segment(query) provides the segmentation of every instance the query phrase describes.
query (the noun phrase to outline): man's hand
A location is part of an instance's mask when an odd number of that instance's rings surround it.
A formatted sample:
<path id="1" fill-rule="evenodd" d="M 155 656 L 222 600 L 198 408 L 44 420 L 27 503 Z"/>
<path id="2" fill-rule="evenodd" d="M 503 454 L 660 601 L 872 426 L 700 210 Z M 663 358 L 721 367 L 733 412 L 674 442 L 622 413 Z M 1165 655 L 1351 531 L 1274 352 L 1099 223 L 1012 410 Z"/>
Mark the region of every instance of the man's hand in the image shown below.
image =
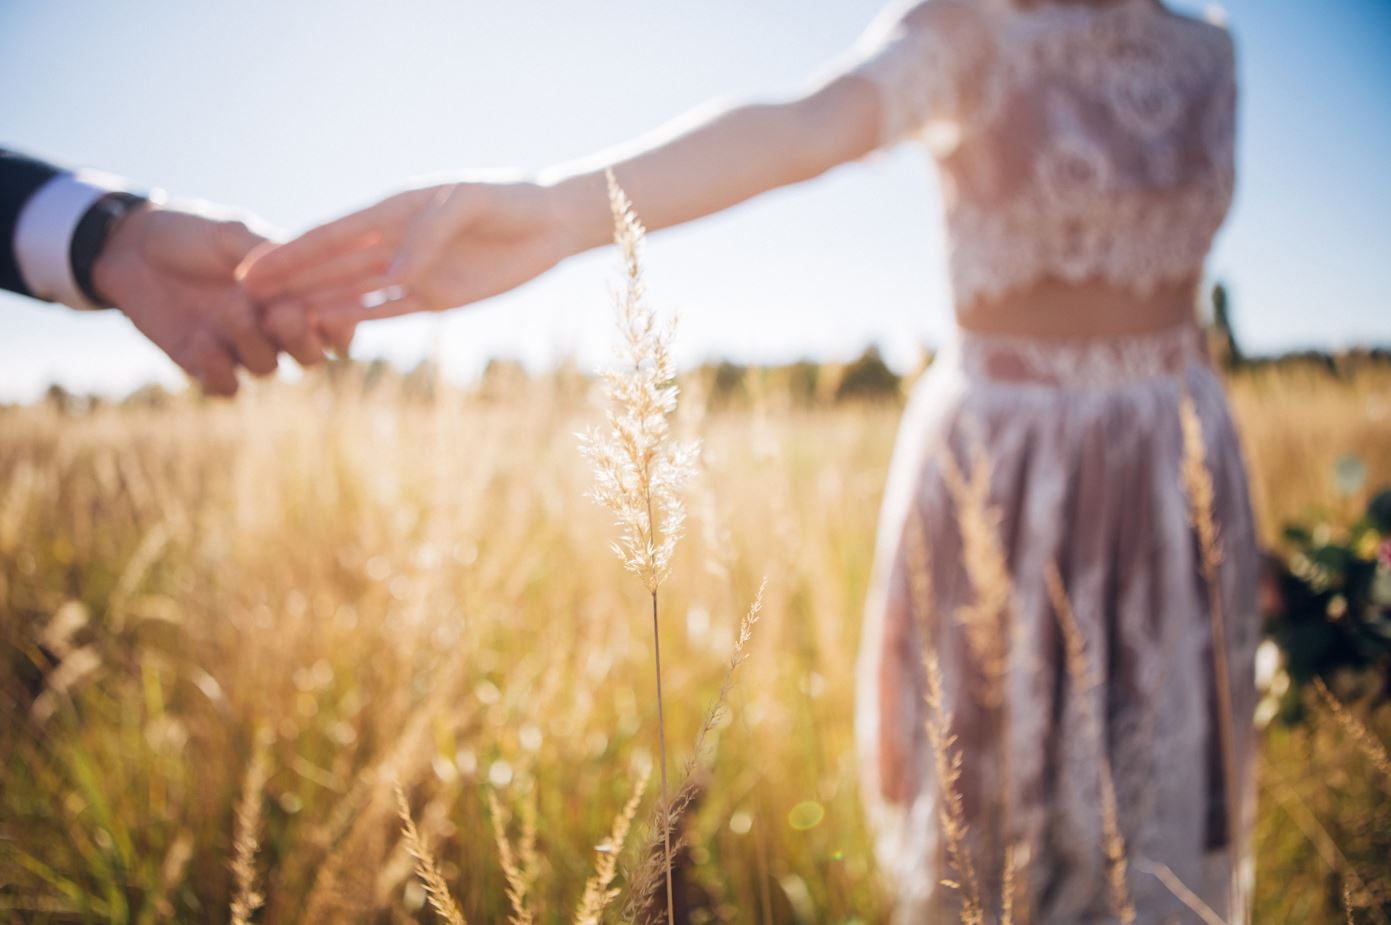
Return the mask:
<path id="1" fill-rule="evenodd" d="M 93 267 L 93 283 L 98 292 L 128 316 L 137 328 L 212 395 L 234 395 L 238 386 L 236 370 L 240 364 L 258 376 L 276 370 L 278 348 L 288 350 L 302 365 L 322 361 L 323 351 L 305 325 L 269 335 L 261 329 L 256 305 L 236 279 L 236 267 L 255 249 L 268 241 L 239 220 L 216 218 L 183 209 L 150 205 L 135 211 L 118 225 Z"/>

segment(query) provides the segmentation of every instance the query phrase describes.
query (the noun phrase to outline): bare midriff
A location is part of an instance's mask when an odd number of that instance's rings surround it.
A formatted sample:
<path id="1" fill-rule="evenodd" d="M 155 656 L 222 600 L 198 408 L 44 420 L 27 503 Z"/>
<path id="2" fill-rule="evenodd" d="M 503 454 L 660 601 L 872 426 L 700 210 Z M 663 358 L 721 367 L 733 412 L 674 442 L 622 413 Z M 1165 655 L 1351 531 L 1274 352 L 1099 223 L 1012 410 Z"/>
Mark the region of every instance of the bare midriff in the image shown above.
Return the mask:
<path id="1" fill-rule="evenodd" d="M 957 312 L 957 324 L 964 330 L 978 333 L 1038 337 L 1124 336 L 1160 332 L 1196 322 L 1195 297 L 1199 280 L 1196 276 L 1182 280 L 1165 283 L 1148 295 L 1139 295 L 1134 290 L 1099 281 L 1079 283 L 1045 280 L 998 299 L 978 301 Z"/>

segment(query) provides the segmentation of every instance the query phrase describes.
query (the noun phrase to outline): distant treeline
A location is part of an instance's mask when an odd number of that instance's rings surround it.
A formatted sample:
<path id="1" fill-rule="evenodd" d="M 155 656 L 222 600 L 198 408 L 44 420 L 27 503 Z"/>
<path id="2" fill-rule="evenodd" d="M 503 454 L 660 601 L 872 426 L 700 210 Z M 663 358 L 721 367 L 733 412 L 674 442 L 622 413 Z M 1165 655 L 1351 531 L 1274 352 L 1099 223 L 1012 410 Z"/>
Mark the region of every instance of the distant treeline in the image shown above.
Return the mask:
<path id="1" fill-rule="evenodd" d="M 688 388 L 697 388 L 715 405 L 749 403 L 775 397 L 779 401 L 807 407 L 854 401 L 898 401 L 932 361 L 935 351 L 925 347 L 918 368 L 901 375 L 886 364 L 877 346 L 870 345 L 858 358 L 848 362 L 799 361 L 783 365 L 749 365 L 726 361 L 710 362 L 684 375 Z M 1310 368 L 1336 376 L 1347 375 L 1365 367 L 1391 365 L 1391 347 L 1365 347 L 1336 352 L 1309 350 L 1255 357 L 1242 350 L 1231 322 L 1229 300 L 1225 288 L 1219 284 L 1212 289 L 1207 335 L 1210 354 L 1217 365 L 1231 373 L 1266 368 Z M 445 382 L 435 362 L 427 359 L 410 371 L 401 372 L 383 360 L 338 359 L 326 364 L 326 378 L 336 390 L 359 393 L 387 388 L 408 399 L 429 399 Z M 594 379 L 569 362 L 543 374 L 532 375 L 515 359 L 491 359 L 477 385 L 468 390 L 499 401 L 528 385 L 551 384 L 558 396 L 583 395 Z M 59 385 L 52 385 L 44 401 L 64 411 L 75 412 L 113 404 L 100 398 L 72 394 Z M 116 404 L 153 407 L 167 403 L 175 397 L 160 385 L 148 385 Z"/>
<path id="2" fill-rule="evenodd" d="M 686 390 L 699 389 L 713 406 L 743 405 L 771 399 L 783 404 L 807 407 L 859 401 L 896 402 L 902 400 L 908 388 L 931 363 L 932 352 L 925 352 L 920 368 L 904 375 L 887 366 L 877 348 L 870 346 L 859 358 L 846 363 L 804 361 L 772 366 L 754 366 L 725 361 L 708 364 L 683 374 Z M 329 361 L 323 374 L 334 390 L 345 394 L 389 391 L 407 400 L 429 400 L 445 382 L 434 362 L 426 360 L 410 371 L 401 372 L 383 360 L 364 361 L 346 359 Z M 1345 376 L 1365 368 L 1391 366 L 1391 348 L 1359 348 L 1335 353 L 1307 351 L 1252 357 L 1233 352 L 1215 331 L 1210 338 L 1215 362 L 1234 374 L 1260 369 L 1309 369 L 1332 376 Z M 552 387 L 557 396 L 580 397 L 598 380 L 569 365 L 538 375 L 529 374 L 519 362 L 506 359 L 491 360 L 477 384 L 464 390 L 498 401 L 529 387 Z M 181 399 L 159 384 L 146 385 L 120 401 L 72 393 L 56 383 L 45 392 L 44 403 L 67 413 L 79 413 L 106 406 L 159 407 Z"/>

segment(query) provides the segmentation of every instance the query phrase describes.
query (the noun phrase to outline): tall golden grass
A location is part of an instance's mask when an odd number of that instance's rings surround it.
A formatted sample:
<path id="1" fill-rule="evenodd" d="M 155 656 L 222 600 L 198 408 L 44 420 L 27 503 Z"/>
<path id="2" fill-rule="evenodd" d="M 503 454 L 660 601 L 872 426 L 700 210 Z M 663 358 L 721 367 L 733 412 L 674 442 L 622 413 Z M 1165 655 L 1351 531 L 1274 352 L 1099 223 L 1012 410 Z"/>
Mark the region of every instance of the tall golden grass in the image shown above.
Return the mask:
<path id="1" fill-rule="evenodd" d="M 693 524 L 661 588 L 667 734 L 680 756 L 719 748 L 718 761 L 690 764 L 687 811 L 676 825 L 658 815 L 639 838 L 629 831 L 655 755 L 648 588 L 614 574 L 609 515 L 585 499 L 593 478 L 571 435 L 593 424 L 600 400 L 571 378 L 522 383 L 506 398 L 339 369 L 300 383 L 254 387 L 233 406 L 181 398 L 161 407 L 103 408 L 74 418 L 45 405 L 0 413 L 0 710 L 0 909 L 11 921 L 222 921 L 299 922 L 504 921 L 518 914 L 510 888 L 536 922 L 620 921 L 623 893 L 652 880 L 653 835 L 673 834 L 674 903 L 695 921 L 885 922 L 858 800 L 851 731 L 854 656 L 880 494 L 898 411 L 885 405 L 794 407 L 767 392 L 751 406 L 687 407 L 672 427 L 705 447 L 689 496 Z M 1254 915 L 1258 923 L 1384 921 L 1391 894 L 1384 863 L 1391 846 L 1391 782 L 1376 770 L 1391 724 L 1386 709 L 1349 724 L 1326 704 L 1305 728 L 1265 733 Z M 1352 510 L 1366 498 L 1340 496 L 1330 472 L 1339 454 L 1358 453 L 1373 475 L 1365 490 L 1391 479 L 1390 374 L 1262 370 L 1231 381 L 1265 536 L 1311 507 Z M 731 693 L 729 656 L 751 624 L 737 618 L 757 596 L 760 640 Z M 492 823 L 518 847 L 505 864 Z M 708 713 L 724 692 L 738 711 Z M 1348 690 L 1328 694 L 1351 717 Z M 410 792 L 403 816 L 392 781 Z M 522 861 L 533 806 L 534 847 Z M 688 382 L 686 405 L 708 390 Z"/>
<path id="2" fill-rule="evenodd" d="M 486 804 L 490 792 L 514 805 L 535 800 L 540 871 L 532 894 L 538 922 L 566 921 L 632 792 L 633 775 L 651 767 L 650 637 L 641 622 L 646 588 L 614 579 L 607 515 L 584 498 L 592 481 L 570 435 L 591 423 L 597 403 L 568 384 L 537 380 L 505 399 L 385 380 L 369 385 L 348 368 L 295 385 L 268 384 L 231 406 L 180 399 L 163 408 L 109 408 L 71 418 L 43 406 L 4 412 L 0 464 L 0 622 L 7 662 L 3 689 L 0 908 L 25 921 L 217 921 L 238 895 L 236 817 L 261 728 L 266 730 L 266 772 L 252 890 L 267 897 L 251 921 L 428 921 L 432 914 L 398 827 L 391 775 L 414 781 L 419 829 L 468 921 L 504 921 L 511 911 Z M 723 683 L 742 613 L 765 572 L 779 576 L 764 593 L 759 648 L 742 668 L 738 720 L 711 723 L 720 749 L 677 847 L 677 902 L 705 921 L 884 921 L 856 793 L 849 688 L 878 500 L 898 409 L 873 406 L 780 409 L 774 395 L 753 407 L 693 409 L 705 451 L 693 490 L 694 530 L 675 554 L 665 593 L 670 741 L 692 743 Z M 1345 922 L 1342 884 L 1361 922 L 1388 900 L 1384 864 L 1391 800 L 1369 754 L 1327 710 L 1306 729 L 1267 733 L 1257 846 L 1256 921 Z M 1391 377 L 1363 373 L 1348 379 L 1262 372 L 1230 383 L 1269 537 L 1272 519 L 1316 505 L 1360 504 L 1336 495 L 1329 472 L 1340 452 L 1360 452 L 1376 483 L 1391 478 L 1384 400 Z M 644 851 L 617 864 L 606 889 L 627 889 Z M 1384 710 L 1364 723 L 1383 742 L 1391 725 Z M 1339 852 L 1307 836 L 1305 810 Z"/>

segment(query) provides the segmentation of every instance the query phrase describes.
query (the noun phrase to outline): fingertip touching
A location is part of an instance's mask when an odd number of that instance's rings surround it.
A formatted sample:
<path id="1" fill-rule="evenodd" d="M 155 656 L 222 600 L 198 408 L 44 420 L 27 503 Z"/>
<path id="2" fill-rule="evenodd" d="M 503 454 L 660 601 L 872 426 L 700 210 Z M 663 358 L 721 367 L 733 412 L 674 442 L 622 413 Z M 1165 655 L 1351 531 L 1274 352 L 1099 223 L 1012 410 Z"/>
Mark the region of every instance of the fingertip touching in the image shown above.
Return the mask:
<path id="1" fill-rule="evenodd" d="M 324 351 L 322 342 L 309 318 L 310 306 L 301 300 L 285 300 L 268 306 L 263 317 L 263 328 L 282 350 L 288 353 L 302 366 L 313 366 L 323 361 Z"/>
<path id="2" fill-rule="evenodd" d="M 284 262 L 280 252 L 286 246 L 267 241 L 251 250 L 236 268 L 235 277 L 247 292 L 257 299 L 264 301 L 277 295 L 282 274 L 280 265 Z"/>

